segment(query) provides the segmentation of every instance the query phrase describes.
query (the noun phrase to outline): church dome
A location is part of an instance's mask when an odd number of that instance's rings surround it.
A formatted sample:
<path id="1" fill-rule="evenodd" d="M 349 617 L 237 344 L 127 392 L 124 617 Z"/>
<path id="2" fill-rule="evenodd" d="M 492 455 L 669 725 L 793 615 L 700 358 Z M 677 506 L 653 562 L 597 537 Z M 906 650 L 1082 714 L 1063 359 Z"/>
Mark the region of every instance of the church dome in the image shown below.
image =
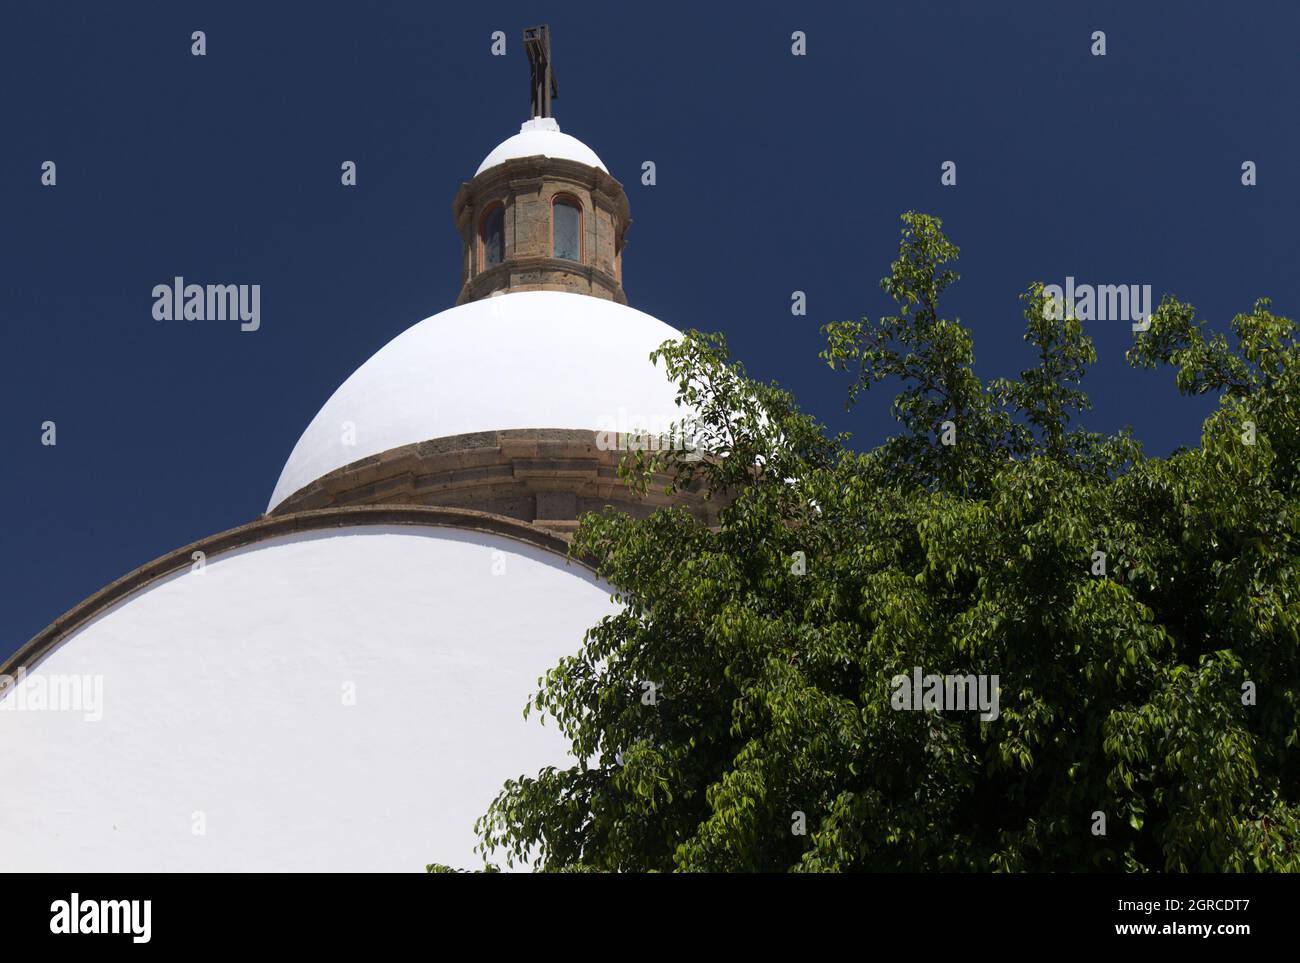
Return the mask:
<path id="1" fill-rule="evenodd" d="M 133 570 L 66 612 L 0 665 L 0 736 L 6 765 L 0 781 L 0 868 L 44 872 L 205 871 L 399 871 L 435 861 L 465 868 L 480 863 L 473 826 L 508 779 L 574 763 L 564 734 L 520 715 L 542 674 L 578 649 L 589 627 L 623 609 L 610 586 L 568 553 L 581 516 L 611 508 L 639 518 L 671 505 L 713 526 L 720 506 L 696 479 L 678 488 L 668 467 L 644 491 L 632 489 L 619 472 L 624 452 L 669 444 L 686 451 L 681 425 L 695 414 L 676 405 L 676 386 L 648 355 L 680 332 L 625 303 L 622 254 L 630 217 L 625 191 L 587 147 L 559 131 L 549 111 L 556 92 L 547 27 L 523 32 L 531 69 L 532 121 L 491 153 L 451 205 L 462 252 L 459 304 L 412 325 L 371 356 L 331 395 L 292 448 L 263 517 L 183 546 Z"/>
<path id="2" fill-rule="evenodd" d="M 508 160 L 541 155 L 553 159 L 571 160 L 600 170 L 608 174 L 608 170 L 594 151 L 577 139 L 561 132 L 557 121 L 550 117 L 540 117 L 523 123 L 519 133 L 507 139 L 490 152 L 477 169 L 475 176 Z"/>
<path id="3" fill-rule="evenodd" d="M 494 430 L 545 428 L 603 430 L 664 429 L 687 414 L 676 406 L 676 390 L 661 365 L 651 364 L 647 355 L 666 340 L 680 338 L 679 331 L 647 314 L 609 300 L 557 291 L 518 291 L 461 304 L 419 322 L 382 347 L 335 391 L 301 436 L 284 467 L 268 506 L 268 512 L 306 485 L 356 460 L 426 440 Z"/>

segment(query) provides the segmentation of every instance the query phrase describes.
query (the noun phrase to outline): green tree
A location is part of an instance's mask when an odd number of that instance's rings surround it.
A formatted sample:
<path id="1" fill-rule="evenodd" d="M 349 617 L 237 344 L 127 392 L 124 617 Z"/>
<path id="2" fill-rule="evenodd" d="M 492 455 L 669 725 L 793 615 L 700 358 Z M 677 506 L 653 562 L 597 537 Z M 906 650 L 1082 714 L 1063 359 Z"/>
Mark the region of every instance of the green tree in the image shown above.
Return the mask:
<path id="1" fill-rule="evenodd" d="M 576 764 L 509 781 L 479 824 L 484 852 L 558 871 L 1149 870 L 1300 870 L 1300 519 L 1295 462 L 1300 454 L 1300 387 L 1295 324 L 1261 303 L 1232 322 L 1235 341 L 1204 335 L 1191 307 L 1166 297 L 1128 355 L 1136 366 L 1172 365 L 1183 393 L 1219 392 L 1223 404 L 1205 421 L 1200 447 L 1150 459 L 1126 433 L 1107 438 L 1068 424 L 1088 403 L 1079 385 L 1095 353 L 1079 322 L 1050 309 L 1038 284 L 1024 293 L 1026 336 L 1037 362 L 1014 381 L 979 381 L 969 331 L 939 312 L 957 254 L 934 217 L 906 214 L 899 256 L 881 285 L 897 306 L 892 316 L 826 325 L 828 365 L 854 374 L 849 403 L 886 377 L 901 383 L 893 408 L 902 432 L 874 450 L 858 454 L 799 409 L 787 391 L 749 379 L 719 337 L 692 333 L 657 350 L 684 404 L 697 413 L 704 459 L 663 452 L 626 461 L 628 483 L 645 487 L 656 469 L 677 472 L 675 485 L 700 484 L 724 505 L 716 530 L 673 508 L 639 520 L 613 510 L 583 518 L 572 547 L 612 585 L 623 609 L 590 629 L 579 652 L 548 672 L 527 711 L 551 715 L 571 741 Z M 895 680 L 919 667 L 926 673 L 998 676 L 998 717 L 953 710 L 902 711 L 894 707 Z"/>

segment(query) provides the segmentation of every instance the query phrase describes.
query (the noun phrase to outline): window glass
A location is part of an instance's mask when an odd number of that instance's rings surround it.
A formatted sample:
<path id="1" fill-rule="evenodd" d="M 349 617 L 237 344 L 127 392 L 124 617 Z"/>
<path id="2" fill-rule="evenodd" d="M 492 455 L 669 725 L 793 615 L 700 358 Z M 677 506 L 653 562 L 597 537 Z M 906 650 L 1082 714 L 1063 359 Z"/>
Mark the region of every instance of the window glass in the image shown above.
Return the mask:
<path id="1" fill-rule="evenodd" d="M 553 206 L 553 249 L 555 257 L 579 261 L 580 257 L 580 229 L 581 213 L 577 206 L 571 201 L 562 198 L 556 200 Z"/>
<path id="2" fill-rule="evenodd" d="M 502 262 L 504 255 L 504 207 L 498 203 L 484 218 L 482 227 L 483 267 L 489 268 Z"/>

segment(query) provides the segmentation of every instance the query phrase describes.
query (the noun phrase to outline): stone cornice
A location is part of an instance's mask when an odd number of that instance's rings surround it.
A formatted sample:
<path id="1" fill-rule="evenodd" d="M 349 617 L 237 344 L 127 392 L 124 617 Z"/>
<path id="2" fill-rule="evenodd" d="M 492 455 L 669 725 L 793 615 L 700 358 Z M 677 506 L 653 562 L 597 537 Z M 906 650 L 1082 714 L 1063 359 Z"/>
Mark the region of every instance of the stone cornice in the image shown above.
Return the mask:
<path id="1" fill-rule="evenodd" d="M 534 182 L 545 180 L 564 181 L 602 195 L 621 218 L 630 221 L 630 211 L 624 187 L 618 180 L 602 170 L 571 160 L 536 155 L 527 157 L 510 159 L 483 172 L 470 181 L 462 183 L 453 201 L 453 212 L 457 219 L 471 197 L 481 197 L 495 190 L 512 187 L 518 182 L 523 186 L 535 186 Z"/>

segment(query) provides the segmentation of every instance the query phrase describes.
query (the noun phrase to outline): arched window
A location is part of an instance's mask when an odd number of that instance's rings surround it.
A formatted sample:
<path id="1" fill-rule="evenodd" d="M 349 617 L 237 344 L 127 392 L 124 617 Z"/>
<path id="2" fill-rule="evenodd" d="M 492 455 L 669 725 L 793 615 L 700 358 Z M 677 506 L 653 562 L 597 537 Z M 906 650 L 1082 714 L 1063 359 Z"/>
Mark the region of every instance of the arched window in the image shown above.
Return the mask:
<path id="1" fill-rule="evenodd" d="M 553 202 L 553 257 L 581 261 L 582 249 L 582 210 L 578 201 L 567 195 L 557 195 Z"/>
<path id="2" fill-rule="evenodd" d="M 481 218 L 479 237 L 479 269 L 484 270 L 501 263 L 504 258 L 504 205 L 498 202 L 490 207 Z"/>

